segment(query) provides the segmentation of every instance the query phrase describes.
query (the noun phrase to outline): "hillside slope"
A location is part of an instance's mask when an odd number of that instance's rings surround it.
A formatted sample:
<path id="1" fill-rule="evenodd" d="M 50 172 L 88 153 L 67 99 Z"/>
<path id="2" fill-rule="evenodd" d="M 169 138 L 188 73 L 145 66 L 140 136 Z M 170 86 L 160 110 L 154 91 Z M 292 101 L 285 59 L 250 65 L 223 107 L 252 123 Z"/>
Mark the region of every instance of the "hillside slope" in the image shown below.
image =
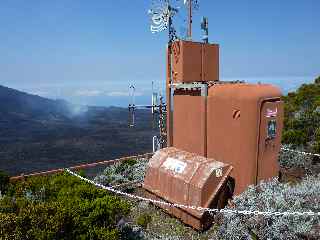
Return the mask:
<path id="1" fill-rule="evenodd" d="M 52 100 L 0 86 L 0 169 L 4 170 L 13 175 L 17 174 L 63 167 L 86 162 L 111 159 L 125 155 L 130 155 L 152 151 L 151 138 L 157 131 L 151 127 L 151 114 L 147 111 L 142 110 L 137 112 L 137 127 L 129 129 L 127 124 L 128 118 L 128 111 L 124 108 L 110 107 L 106 108 L 100 107 L 87 107 L 74 105 L 62 100 Z"/>

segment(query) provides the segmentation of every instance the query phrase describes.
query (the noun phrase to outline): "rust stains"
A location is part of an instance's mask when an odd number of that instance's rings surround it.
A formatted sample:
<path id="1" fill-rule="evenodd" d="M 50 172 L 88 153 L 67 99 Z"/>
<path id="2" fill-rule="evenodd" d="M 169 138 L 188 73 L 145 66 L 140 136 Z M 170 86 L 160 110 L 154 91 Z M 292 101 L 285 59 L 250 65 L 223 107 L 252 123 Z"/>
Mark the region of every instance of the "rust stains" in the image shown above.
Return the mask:
<path id="1" fill-rule="evenodd" d="M 205 207 L 210 207 L 218 195 L 219 191 L 223 186 L 232 169 L 230 165 L 192 153 L 186 152 L 173 147 L 160 150 L 153 156 L 149 162 L 143 186 L 148 192 L 153 194 L 160 198 L 172 203 Z M 197 210 L 177 208 L 172 209 L 163 207 L 170 213 L 181 219 L 185 223 L 190 225 L 199 230 L 205 228 L 211 224 L 212 220 L 202 212 Z"/>

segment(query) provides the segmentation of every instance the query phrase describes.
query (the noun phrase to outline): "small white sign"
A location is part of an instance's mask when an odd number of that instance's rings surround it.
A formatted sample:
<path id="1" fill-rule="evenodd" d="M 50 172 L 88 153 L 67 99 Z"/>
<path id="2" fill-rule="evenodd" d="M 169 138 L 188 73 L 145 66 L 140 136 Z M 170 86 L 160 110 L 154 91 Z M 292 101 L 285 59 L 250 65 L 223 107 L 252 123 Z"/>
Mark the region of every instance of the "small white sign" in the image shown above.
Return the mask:
<path id="1" fill-rule="evenodd" d="M 220 169 L 216 169 L 216 177 L 222 177 L 223 173 L 222 168 L 218 168 Z"/>
<path id="2" fill-rule="evenodd" d="M 186 163 L 170 157 L 164 162 L 163 166 L 167 169 L 168 169 L 177 173 L 182 173 L 187 165 Z"/>
<path id="3" fill-rule="evenodd" d="M 278 108 L 273 109 L 269 109 L 268 107 L 266 114 L 266 117 L 270 118 L 271 117 L 276 117 L 278 112 L 277 109 Z"/>

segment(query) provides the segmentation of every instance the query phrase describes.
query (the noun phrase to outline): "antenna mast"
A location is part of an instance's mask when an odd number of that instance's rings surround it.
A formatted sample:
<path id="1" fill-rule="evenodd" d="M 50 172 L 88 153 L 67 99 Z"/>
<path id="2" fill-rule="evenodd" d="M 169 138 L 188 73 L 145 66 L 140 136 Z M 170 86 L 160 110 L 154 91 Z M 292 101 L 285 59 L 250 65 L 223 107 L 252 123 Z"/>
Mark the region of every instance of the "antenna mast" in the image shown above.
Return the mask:
<path id="1" fill-rule="evenodd" d="M 188 0 L 188 40 L 192 40 L 192 0 Z"/>
<path id="2" fill-rule="evenodd" d="M 151 109 L 153 120 L 157 118 L 159 131 L 159 135 L 153 137 L 153 151 L 163 147 L 172 145 L 172 129 L 166 129 L 168 128 L 172 128 L 171 119 L 171 102 L 172 92 L 170 86 L 172 82 L 172 68 L 171 64 L 172 60 L 172 43 L 179 38 L 173 24 L 173 18 L 179 11 L 179 7 L 175 7 L 170 4 L 170 0 L 159 0 L 157 5 L 155 0 L 153 2 L 153 7 L 147 12 L 151 17 L 152 22 L 150 27 L 151 33 L 157 33 L 168 29 L 168 33 L 167 64 L 166 91 L 166 100 L 161 93 L 155 93 L 153 90 L 153 81 L 152 84 L 152 99 L 151 105 L 135 105 L 134 98 L 135 88 L 132 84 L 129 89 L 132 90 L 132 96 L 131 103 L 128 107 L 129 113 L 129 126 L 132 127 L 135 125 L 135 110 L 143 108 Z M 184 0 L 184 5 L 188 6 L 188 40 L 192 40 L 192 11 L 198 7 L 198 0 Z"/>

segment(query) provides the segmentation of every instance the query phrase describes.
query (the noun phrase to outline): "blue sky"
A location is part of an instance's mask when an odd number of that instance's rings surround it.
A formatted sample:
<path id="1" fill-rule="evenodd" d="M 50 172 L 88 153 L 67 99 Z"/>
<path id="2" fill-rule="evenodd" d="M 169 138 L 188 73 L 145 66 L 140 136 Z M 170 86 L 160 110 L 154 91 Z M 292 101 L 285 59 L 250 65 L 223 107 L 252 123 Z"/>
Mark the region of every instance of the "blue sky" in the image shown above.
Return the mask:
<path id="1" fill-rule="evenodd" d="M 14 0 L 0 0 L 0 84 L 53 98 L 57 97 L 84 104 L 113 105 L 127 105 L 128 86 L 134 82 L 141 101 L 149 100 L 151 81 L 155 81 L 157 85 L 163 85 L 165 73 L 165 47 L 167 39 L 167 33 L 153 34 L 149 31 L 150 23 L 147 11 L 151 5 L 151 0 L 97 0 L 93 1 L 77 0 L 57 0 L 53 1 L 37 0 L 22 1 Z M 200 9 L 194 15 L 194 40 L 200 40 L 199 24 L 202 16 L 209 17 L 209 41 L 221 44 L 221 79 L 231 80 L 239 79 L 251 82 L 269 82 L 279 85 L 286 91 L 294 88 L 303 82 L 310 81 L 320 73 L 320 0 L 272 0 L 266 1 L 244 0 L 240 1 L 210 0 L 200 0 Z M 177 19 L 177 29 L 180 30 L 183 25 L 184 14 L 182 10 Z"/>

